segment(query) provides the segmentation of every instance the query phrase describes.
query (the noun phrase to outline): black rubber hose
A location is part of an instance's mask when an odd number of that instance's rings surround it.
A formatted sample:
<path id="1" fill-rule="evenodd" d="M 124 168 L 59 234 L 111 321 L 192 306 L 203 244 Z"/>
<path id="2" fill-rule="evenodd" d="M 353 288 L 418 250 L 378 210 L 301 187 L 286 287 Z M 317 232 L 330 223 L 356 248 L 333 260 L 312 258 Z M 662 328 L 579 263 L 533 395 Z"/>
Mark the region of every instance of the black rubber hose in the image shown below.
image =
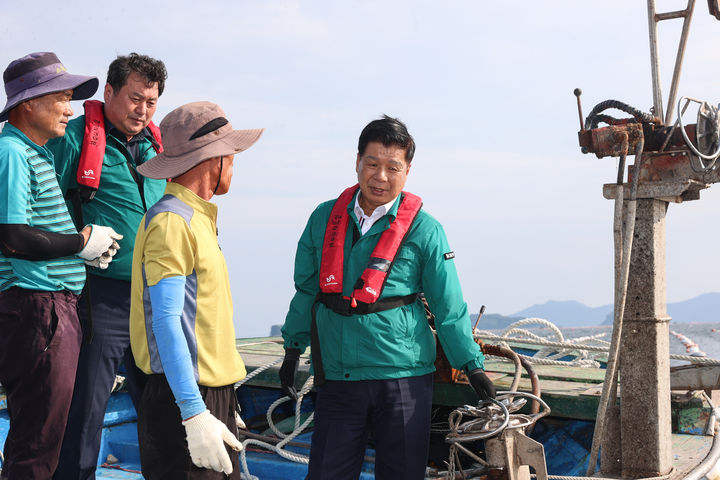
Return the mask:
<path id="1" fill-rule="evenodd" d="M 609 123 L 608 120 L 616 120 L 605 115 L 600 115 L 601 112 L 610 108 L 617 109 L 629 114 L 641 123 L 653 123 L 657 120 L 653 115 L 641 111 L 625 103 L 615 100 L 606 100 L 596 105 L 588 115 L 585 122 L 585 129 L 592 129 L 597 128 L 599 122 L 602 121 Z"/>

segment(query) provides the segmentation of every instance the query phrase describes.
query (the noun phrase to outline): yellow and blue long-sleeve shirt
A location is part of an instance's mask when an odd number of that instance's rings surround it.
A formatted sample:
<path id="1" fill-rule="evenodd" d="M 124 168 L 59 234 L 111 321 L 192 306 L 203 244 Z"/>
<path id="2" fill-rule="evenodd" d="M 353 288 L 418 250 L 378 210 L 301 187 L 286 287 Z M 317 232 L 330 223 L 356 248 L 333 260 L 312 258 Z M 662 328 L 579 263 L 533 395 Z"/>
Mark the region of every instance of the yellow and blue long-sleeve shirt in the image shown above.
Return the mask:
<path id="1" fill-rule="evenodd" d="M 184 291 L 182 310 L 177 320 L 189 352 L 195 381 L 202 386 L 215 387 L 231 385 L 244 377 L 246 372 L 243 361 L 236 349 L 232 302 L 226 262 L 218 244 L 216 224 L 218 206 L 201 198 L 183 186 L 176 183 L 168 183 L 164 195 L 144 216 L 138 229 L 133 257 L 130 326 L 131 347 L 138 367 L 146 373 L 165 373 L 153 327 L 153 312 L 149 289 L 165 279 L 183 277 Z"/>

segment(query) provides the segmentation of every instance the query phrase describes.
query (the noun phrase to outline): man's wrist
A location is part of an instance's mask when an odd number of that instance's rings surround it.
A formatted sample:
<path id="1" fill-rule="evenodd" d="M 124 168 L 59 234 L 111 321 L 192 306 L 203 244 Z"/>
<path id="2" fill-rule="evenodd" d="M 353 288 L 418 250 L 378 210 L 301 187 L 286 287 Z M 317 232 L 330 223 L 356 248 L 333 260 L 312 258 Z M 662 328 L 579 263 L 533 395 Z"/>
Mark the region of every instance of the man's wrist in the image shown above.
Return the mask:
<path id="1" fill-rule="evenodd" d="M 285 358 L 293 360 L 298 360 L 301 354 L 300 350 L 296 348 L 285 348 Z"/>
<path id="2" fill-rule="evenodd" d="M 194 417 L 202 413 L 207 410 L 205 403 L 200 399 L 194 399 L 178 402 L 177 403 L 181 413 L 181 418 L 185 421 L 189 420 Z"/>

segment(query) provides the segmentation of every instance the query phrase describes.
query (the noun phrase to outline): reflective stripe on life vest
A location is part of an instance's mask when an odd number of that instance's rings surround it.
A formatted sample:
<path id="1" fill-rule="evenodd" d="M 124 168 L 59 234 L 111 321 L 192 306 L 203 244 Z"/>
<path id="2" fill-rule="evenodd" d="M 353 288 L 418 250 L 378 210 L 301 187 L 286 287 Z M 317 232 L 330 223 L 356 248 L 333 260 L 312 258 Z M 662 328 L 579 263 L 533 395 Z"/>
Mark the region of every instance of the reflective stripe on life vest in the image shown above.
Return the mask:
<path id="1" fill-rule="evenodd" d="M 389 228 L 383 232 L 371 255 L 367 265 L 351 296 L 352 303 L 361 302 L 368 304 L 376 303 L 379 298 L 398 250 L 422 205 L 422 198 L 407 192 L 402 192 L 402 196 L 395 220 L 391 222 Z M 347 210 L 352 198 L 360 186 L 356 185 L 345 190 L 336 201 L 332 209 L 325 232 L 320 269 L 320 290 L 322 294 L 342 294 L 343 288 L 344 245 L 350 219 Z"/>

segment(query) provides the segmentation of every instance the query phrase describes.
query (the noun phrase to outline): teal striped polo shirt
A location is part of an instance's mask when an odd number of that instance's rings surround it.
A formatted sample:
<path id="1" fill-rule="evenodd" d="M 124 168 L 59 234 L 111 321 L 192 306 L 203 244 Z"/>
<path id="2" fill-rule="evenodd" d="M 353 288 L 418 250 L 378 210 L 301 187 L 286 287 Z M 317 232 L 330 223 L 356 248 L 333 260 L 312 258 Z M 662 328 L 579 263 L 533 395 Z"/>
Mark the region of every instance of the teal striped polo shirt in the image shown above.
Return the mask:
<path id="1" fill-rule="evenodd" d="M 59 187 L 53 164 L 53 155 L 48 149 L 32 142 L 21 130 L 6 122 L 0 135 L 0 224 L 23 224 L 53 233 L 72 234 L 77 232 L 68 212 L 62 193 Z M 82 290 L 85 280 L 85 267 L 82 259 L 74 255 L 43 261 L 31 261 L 6 257 L 0 253 L 0 292 L 15 286 L 32 290 L 51 291 L 68 290 L 78 294 Z"/>

